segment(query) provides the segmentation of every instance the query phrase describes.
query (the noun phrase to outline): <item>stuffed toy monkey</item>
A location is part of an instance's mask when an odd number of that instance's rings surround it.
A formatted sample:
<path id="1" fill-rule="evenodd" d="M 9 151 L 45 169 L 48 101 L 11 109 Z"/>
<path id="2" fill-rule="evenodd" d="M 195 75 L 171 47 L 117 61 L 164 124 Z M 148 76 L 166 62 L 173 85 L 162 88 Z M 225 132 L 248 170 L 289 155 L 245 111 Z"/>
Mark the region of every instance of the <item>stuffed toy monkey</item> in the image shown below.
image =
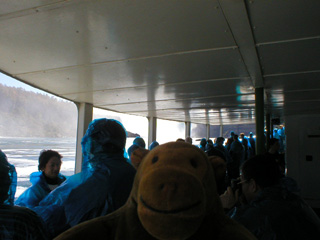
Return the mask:
<path id="1" fill-rule="evenodd" d="M 136 174 L 132 191 L 127 203 L 121 208 L 111 214 L 88 221 L 72 228 L 58 236 L 56 240 L 75 239 L 79 240 L 84 239 L 137 239 L 141 240 L 152 239 L 188 239 L 247 240 L 256 239 L 249 231 L 225 215 L 217 192 L 214 173 L 212 165 L 203 151 L 196 147 L 184 142 L 171 142 L 159 146 L 148 153 L 143 158 L 144 154 L 140 154 L 143 159 L 139 166 Z"/>

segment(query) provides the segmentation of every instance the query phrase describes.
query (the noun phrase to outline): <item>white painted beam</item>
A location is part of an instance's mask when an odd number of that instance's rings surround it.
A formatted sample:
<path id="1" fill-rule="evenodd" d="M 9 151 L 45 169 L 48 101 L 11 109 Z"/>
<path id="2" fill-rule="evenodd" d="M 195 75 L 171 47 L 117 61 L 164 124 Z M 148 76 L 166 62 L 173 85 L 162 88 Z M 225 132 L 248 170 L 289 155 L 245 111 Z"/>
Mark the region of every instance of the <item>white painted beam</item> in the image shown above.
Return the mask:
<path id="1" fill-rule="evenodd" d="M 155 117 L 149 117 L 148 120 L 148 144 L 147 149 L 153 141 L 156 141 L 157 122 L 157 118 Z"/>
<path id="2" fill-rule="evenodd" d="M 251 29 L 255 26 L 251 26 L 249 18 L 246 7 L 246 4 L 244 0 L 219 0 L 220 5 L 227 21 L 235 41 L 239 49 L 242 59 L 253 82 L 254 88 L 259 88 L 264 87 L 263 79 L 262 76 L 261 65 L 259 60 L 253 33 Z"/>
<path id="3" fill-rule="evenodd" d="M 187 137 L 191 137 L 191 122 L 185 122 L 185 140 Z"/>
<path id="4" fill-rule="evenodd" d="M 76 156 L 75 169 L 75 173 L 77 173 L 81 172 L 82 166 L 82 162 L 83 158 L 82 153 L 81 141 L 84 135 L 85 134 L 89 124 L 92 120 L 93 112 L 93 106 L 92 104 L 84 103 L 76 103 L 76 105 L 78 109 L 78 123 L 77 130 L 76 151 Z"/>
<path id="5" fill-rule="evenodd" d="M 210 124 L 206 124 L 206 138 L 209 139 L 210 137 Z"/>

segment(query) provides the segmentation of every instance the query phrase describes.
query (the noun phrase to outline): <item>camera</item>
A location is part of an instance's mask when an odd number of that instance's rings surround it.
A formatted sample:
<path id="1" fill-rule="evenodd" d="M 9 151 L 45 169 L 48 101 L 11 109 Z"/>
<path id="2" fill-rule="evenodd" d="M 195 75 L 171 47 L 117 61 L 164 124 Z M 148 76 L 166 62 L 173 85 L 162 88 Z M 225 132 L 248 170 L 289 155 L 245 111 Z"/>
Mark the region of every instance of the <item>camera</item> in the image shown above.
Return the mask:
<path id="1" fill-rule="evenodd" d="M 241 193 L 241 189 L 242 191 L 241 185 L 240 187 L 241 179 L 239 178 L 235 178 L 237 179 L 231 179 L 231 183 L 230 186 L 234 194 L 235 194 L 236 190 L 239 190 L 239 196 Z"/>

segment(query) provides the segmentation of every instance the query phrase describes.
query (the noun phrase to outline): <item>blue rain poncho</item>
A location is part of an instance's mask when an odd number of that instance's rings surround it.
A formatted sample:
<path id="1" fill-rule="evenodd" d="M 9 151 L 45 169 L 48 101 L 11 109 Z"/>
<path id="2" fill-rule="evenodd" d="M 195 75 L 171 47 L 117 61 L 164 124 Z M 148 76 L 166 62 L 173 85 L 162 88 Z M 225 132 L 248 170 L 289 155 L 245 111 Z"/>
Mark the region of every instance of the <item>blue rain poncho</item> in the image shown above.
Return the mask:
<path id="1" fill-rule="evenodd" d="M 45 177 L 43 172 L 35 172 L 30 175 L 30 181 L 32 184 L 32 186 L 22 193 L 15 203 L 17 205 L 26 207 L 31 208 L 38 206 L 40 201 L 46 197 L 51 191 L 47 182 L 46 181 Z M 59 185 L 64 181 L 66 180 L 66 177 L 62 175 L 59 172 L 57 184 Z"/>
<path id="2" fill-rule="evenodd" d="M 79 223 L 96 217 L 105 215 L 119 208 L 126 202 L 131 190 L 135 173 L 135 169 L 131 166 L 123 156 L 126 139 L 126 132 L 122 124 L 115 120 L 103 118 L 95 120 L 90 123 L 87 131 L 81 142 L 83 155 L 82 172 L 69 177 L 65 182 L 53 191 L 44 199 L 40 202 L 39 206 L 34 209 L 43 219 L 47 225 L 47 230 L 54 236 Z"/>
<path id="3" fill-rule="evenodd" d="M 0 150 L 0 162 L 8 166 L 9 168 L 10 185 L 8 192 L 8 196 L 3 203 L 3 204 L 8 205 L 14 205 L 14 201 L 17 184 L 17 173 L 15 168 L 14 165 L 10 164 L 7 159 L 6 155 Z"/>
<path id="4" fill-rule="evenodd" d="M 151 150 L 156 147 L 160 145 L 159 144 L 157 141 L 154 141 L 150 144 L 149 149 L 150 150 Z"/>
<path id="5" fill-rule="evenodd" d="M 134 139 L 133 144 L 138 146 L 142 148 L 145 148 L 146 145 L 144 139 L 138 136 L 139 137 L 137 137 Z"/>

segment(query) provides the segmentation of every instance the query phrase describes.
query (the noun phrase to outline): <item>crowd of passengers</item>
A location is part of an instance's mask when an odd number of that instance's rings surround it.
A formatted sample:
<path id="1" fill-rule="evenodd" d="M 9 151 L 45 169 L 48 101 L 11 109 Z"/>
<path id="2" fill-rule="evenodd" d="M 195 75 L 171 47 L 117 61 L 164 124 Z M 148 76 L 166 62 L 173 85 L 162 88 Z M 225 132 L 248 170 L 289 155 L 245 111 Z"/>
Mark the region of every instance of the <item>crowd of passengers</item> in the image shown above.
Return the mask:
<path id="1" fill-rule="evenodd" d="M 59 173 L 63 157 L 55 150 L 44 150 L 40 153 L 39 160 L 38 172 L 31 174 L 30 179 L 32 185 L 14 202 L 15 191 L 17 182 L 17 176 L 14 166 L 9 163 L 5 154 L 0 149 L 0 200 L 1 204 L 0 213 L 0 239 L 52 239 L 67 230 L 85 221 L 109 214 L 124 205 L 128 198 L 132 187 L 135 174 L 139 165 L 132 156 L 136 150 L 147 151 L 155 148 L 160 144 L 154 140 L 147 149 L 143 138 L 137 137 L 127 151 L 129 159 L 125 158 L 126 131 L 122 124 L 115 119 L 96 119 L 91 122 L 81 142 L 83 157 L 82 168 L 81 172 L 67 178 Z M 211 140 L 201 139 L 199 147 L 210 157 L 219 158 L 224 164 L 226 169 L 222 178 L 217 179 L 218 192 L 226 215 L 242 224 L 259 239 L 320 239 L 320 219 L 298 194 L 300 190 L 295 180 L 286 176 L 284 156 L 278 152 L 281 148 L 279 138 L 270 138 L 270 148 L 266 154 L 255 155 L 255 140 L 251 132 L 249 138 L 232 132 L 226 143 L 224 137 L 218 137 L 214 144 Z M 193 145 L 192 138 L 176 139 Z"/>

